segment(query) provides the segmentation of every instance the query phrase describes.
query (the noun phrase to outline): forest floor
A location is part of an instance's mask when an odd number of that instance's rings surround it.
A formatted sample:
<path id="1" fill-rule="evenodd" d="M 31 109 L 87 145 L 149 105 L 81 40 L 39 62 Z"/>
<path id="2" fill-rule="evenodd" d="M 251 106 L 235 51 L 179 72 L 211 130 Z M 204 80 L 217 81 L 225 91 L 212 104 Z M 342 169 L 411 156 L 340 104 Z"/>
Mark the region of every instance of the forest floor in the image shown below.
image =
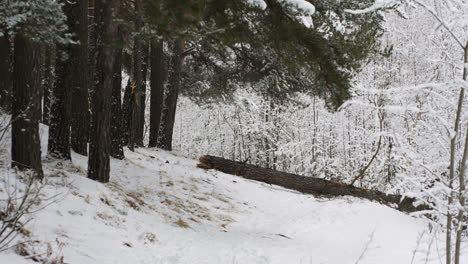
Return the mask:
<path id="1" fill-rule="evenodd" d="M 236 264 L 255 263 L 354 264 L 443 263 L 443 235 L 433 231 L 429 232 L 427 220 L 410 216 L 377 203 L 350 197 L 327 199 L 301 194 L 282 188 L 240 178 L 211 170 L 207 171 L 196 168 L 197 161 L 159 150 L 139 148 L 134 152 L 127 151 L 125 160 L 111 160 L 111 182 L 106 185 L 86 179 L 87 157 L 73 153 L 73 162 L 61 162 L 46 159 L 47 127 L 41 127 L 41 133 L 46 180 L 42 190 L 42 206 L 47 205 L 33 215 L 33 219 L 27 224 L 24 239 L 31 241 L 28 249 L 44 259 L 63 258 L 63 262 L 72 264 L 161 263 L 223 263 Z M 19 264 L 33 262 L 10 250 L 0 253 L 0 263 Z M 16 185 L 12 171 L 2 168 L 0 172 L 0 189 Z"/>

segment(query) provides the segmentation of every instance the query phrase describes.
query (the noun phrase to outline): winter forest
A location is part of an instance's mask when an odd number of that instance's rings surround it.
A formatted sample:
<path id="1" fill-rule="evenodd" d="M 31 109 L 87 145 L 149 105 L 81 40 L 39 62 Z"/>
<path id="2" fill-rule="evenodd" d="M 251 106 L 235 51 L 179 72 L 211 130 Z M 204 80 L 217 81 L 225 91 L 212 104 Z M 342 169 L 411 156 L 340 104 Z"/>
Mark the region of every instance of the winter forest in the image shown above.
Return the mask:
<path id="1" fill-rule="evenodd" d="M 464 0 L 66 0 L 0 0 L 0 263 L 78 264 L 83 263 L 322 263 L 333 264 L 432 263 L 457 264 L 468 263 L 468 193 L 466 189 L 468 154 L 468 70 L 468 2 Z"/>

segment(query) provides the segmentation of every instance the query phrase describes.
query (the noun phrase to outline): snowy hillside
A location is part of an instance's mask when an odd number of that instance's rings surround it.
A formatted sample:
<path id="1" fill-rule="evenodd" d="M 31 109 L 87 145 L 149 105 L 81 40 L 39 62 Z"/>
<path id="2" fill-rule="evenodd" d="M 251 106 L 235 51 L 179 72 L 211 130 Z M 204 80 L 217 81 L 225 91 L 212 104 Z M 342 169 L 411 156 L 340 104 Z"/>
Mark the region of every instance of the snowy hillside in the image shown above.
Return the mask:
<path id="1" fill-rule="evenodd" d="M 425 220 L 414 218 L 379 204 L 353 198 L 327 199 L 301 194 L 277 187 L 246 180 L 214 171 L 206 171 L 196 168 L 197 161 L 188 159 L 155 149 L 137 149 L 135 153 L 126 150 L 126 160 L 112 160 L 111 183 L 103 184 L 86 179 L 87 158 L 74 153 L 72 164 L 46 160 L 44 166 L 47 178 L 41 198 L 54 197 L 56 201 L 34 214 L 34 218 L 27 226 L 27 236 L 23 238 L 34 242 L 29 243 L 28 249 L 44 259 L 62 259 L 66 263 L 113 263 L 337 263 L 424 263 L 428 260 L 438 264 L 436 235 L 429 234 Z M 16 254 L 14 248 L 0 254 L 0 263 L 31 263 L 31 259 L 26 259 Z M 14 186 L 13 173 L 2 170 L 2 188 L 7 185 Z M 45 132 L 43 127 L 42 146 L 46 147 Z"/>

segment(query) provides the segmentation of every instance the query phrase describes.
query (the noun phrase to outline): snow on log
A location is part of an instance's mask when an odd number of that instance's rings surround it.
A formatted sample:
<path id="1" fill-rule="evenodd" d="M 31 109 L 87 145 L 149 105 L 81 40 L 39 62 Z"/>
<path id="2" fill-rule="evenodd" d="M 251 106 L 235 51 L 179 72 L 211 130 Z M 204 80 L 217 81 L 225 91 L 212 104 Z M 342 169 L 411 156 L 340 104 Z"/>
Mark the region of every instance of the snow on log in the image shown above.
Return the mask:
<path id="1" fill-rule="evenodd" d="M 214 169 L 229 174 L 235 175 L 244 178 L 280 186 L 307 194 L 311 194 L 325 196 L 329 197 L 346 195 L 376 201 L 403 212 L 413 212 L 427 210 L 431 210 L 430 206 L 423 204 L 414 206 L 415 198 L 407 197 L 403 197 L 399 195 L 386 194 L 382 192 L 378 191 L 359 188 L 346 184 L 332 182 L 324 179 L 303 176 L 259 167 L 218 157 L 207 155 L 200 157 L 198 167 L 205 169 Z"/>

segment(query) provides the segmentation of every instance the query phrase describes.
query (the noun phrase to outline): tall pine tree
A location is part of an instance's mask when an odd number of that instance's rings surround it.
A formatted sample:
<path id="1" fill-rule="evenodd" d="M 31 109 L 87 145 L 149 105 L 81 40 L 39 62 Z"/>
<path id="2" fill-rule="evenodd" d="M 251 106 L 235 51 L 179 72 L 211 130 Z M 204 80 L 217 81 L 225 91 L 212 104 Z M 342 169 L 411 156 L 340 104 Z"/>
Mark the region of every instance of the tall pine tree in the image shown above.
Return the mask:
<path id="1" fill-rule="evenodd" d="M 76 36 L 77 41 L 79 41 L 79 45 L 73 46 L 70 56 L 73 56 L 75 70 L 71 80 L 72 111 L 71 120 L 71 148 L 76 152 L 83 155 L 87 155 L 89 127 L 88 79 L 88 9 L 88 0 L 78 0 L 73 2 L 74 8 L 70 11 L 74 14 L 68 18 L 72 20 L 72 25 L 69 25 L 70 29 Z"/>
<path id="2" fill-rule="evenodd" d="M 110 146 L 111 100 L 112 93 L 114 65 L 114 48 L 112 45 L 118 30 L 118 26 L 114 19 L 119 10 L 120 5 L 119 1 L 111 0 L 96 0 L 95 5 L 95 18 L 97 38 L 96 45 L 96 64 L 94 74 L 94 83 L 92 99 L 92 127 L 88 165 L 88 178 L 102 182 L 108 182 L 110 177 Z"/>
<path id="3" fill-rule="evenodd" d="M 27 39 L 22 33 L 15 36 L 14 47 L 14 67 L 13 76 L 14 80 L 12 111 L 12 166 L 22 169 L 32 169 L 38 177 L 42 178 L 43 174 L 41 159 L 41 149 L 39 133 L 39 122 L 41 117 L 40 86 L 40 53 L 39 44 Z"/>
<path id="4" fill-rule="evenodd" d="M 0 108 L 6 111 L 10 111 L 11 109 L 11 67 L 11 62 L 10 58 L 11 56 L 10 52 L 11 48 L 10 41 L 5 31 L 4 33 L 0 33 L 0 76 L 2 76 L 2 80 L 0 83 Z"/>

